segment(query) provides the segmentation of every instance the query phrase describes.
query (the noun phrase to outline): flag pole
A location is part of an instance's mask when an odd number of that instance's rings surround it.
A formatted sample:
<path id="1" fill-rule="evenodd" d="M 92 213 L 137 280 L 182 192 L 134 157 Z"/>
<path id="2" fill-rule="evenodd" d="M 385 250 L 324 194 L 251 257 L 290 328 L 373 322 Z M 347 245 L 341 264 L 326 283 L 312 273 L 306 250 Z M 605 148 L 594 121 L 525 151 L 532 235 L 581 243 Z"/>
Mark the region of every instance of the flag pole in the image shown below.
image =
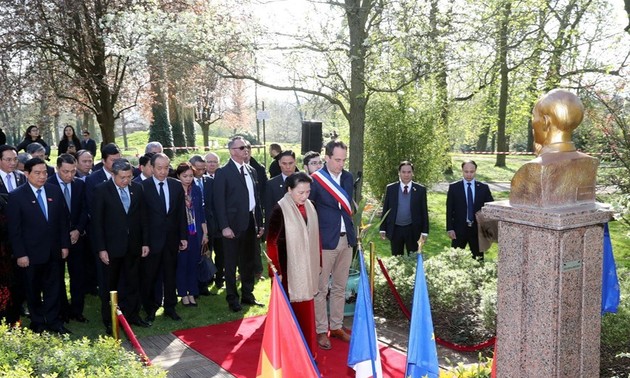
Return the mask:
<path id="1" fill-rule="evenodd" d="M 370 271 L 369 275 L 370 283 L 370 289 L 371 297 L 374 298 L 374 289 L 375 267 L 375 245 L 373 241 L 369 242 L 370 256 Z"/>

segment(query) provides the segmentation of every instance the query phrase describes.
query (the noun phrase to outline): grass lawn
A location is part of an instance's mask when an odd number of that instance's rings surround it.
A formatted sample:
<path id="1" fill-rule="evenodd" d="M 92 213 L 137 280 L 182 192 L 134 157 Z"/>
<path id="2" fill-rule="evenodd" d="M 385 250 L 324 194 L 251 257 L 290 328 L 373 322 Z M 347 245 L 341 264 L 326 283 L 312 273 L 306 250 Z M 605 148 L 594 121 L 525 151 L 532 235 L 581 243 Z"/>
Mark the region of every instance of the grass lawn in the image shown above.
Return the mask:
<path id="1" fill-rule="evenodd" d="M 151 328 L 134 328 L 139 337 L 166 333 L 179 329 L 190 328 L 219 323 L 244 317 L 265 314 L 268 308 L 244 307 L 244 312 L 234 313 L 228 309 L 224 290 L 220 290 L 217 295 L 198 298 L 199 307 L 185 307 L 178 305 L 177 310 L 184 320 L 178 323 L 162 316 L 159 310 L 156 320 Z M 532 156 L 508 156 L 506 169 L 494 167 L 496 157 L 492 155 L 476 155 L 452 154 L 454 174 L 443 177 L 446 182 L 454 181 L 460 178 L 459 168 L 462 161 L 473 158 L 478 164 L 478 180 L 494 182 L 508 182 L 523 162 L 533 159 Z M 435 256 L 451 244 L 445 230 L 445 209 L 446 193 L 430 192 L 428 196 L 430 225 L 430 232 L 424 251 L 427 257 Z M 100 315 L 100 303 L 97 297 L 87 296 L 85 315 L 91 322 L 86 324 L 71 322 L 67 327 L 73 331 L 73 338 L 84 337 L 95 338 L 104 331 Z M 630 268 L 630 240 L 628 236 L 628 226 L 620 222 L 611 222 L 610 227 L 617 264 Z M 131 158 L 143 152 L 147 141 L 147 132 L 136 132 L 128 136 L 128 148 L 123 155 Z M 389 242 L 378 237 L 378 233 L 376 229 L 369 231 L 364 243 L 367 250 L 367 243 L 371 241 L 375 243 L 377 255 L 384 257 L 390 255 Z M 264 303 L 268 303 L 270 289 L 270 279 L 256 283 L 255 290 L 256 299 Z M 174 164 L 187 160 L 195 152 L 175 156 Z M 487 260 L 496 260 L 497 248 L 495 244 L 487 253 Z M 227 148 L 213 150 L 221 156 L 222 163 L 226 161 L 228 156 Z M 266 150 L 254 150 L 254 155 L 261 163 Z M 509 193 L 492 193 L 496 200 L 506 199 Z M 225 146 L 227 138 L 213 138 L 221 146 Z M 299 153 L 299 146 L 288 145 L 284 148 L 292 148 Z M 201 135 L 197 139 L 197 145 L 202 146 Z M 122 147 L 122 138 L 118 142 Z M 56 162 L 56 156 L 50 162 Z M 365 218 L 372 214 L 364 214 Z"/>

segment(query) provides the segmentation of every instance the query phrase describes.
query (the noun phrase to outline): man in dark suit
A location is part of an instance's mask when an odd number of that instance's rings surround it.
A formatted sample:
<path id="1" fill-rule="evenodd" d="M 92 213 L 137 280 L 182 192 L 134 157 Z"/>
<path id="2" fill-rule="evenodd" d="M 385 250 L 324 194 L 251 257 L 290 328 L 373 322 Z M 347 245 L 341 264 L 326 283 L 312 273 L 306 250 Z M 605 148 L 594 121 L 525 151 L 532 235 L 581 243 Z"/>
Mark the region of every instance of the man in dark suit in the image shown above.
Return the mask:
<path id="1" fill-rule="evenodd" d="M 325 166 L 311 175 L 313 182 L 311 189 L 310 199 L 314 202 L 318 215 L 322 248 L 322 267 L 319 280 L 319 290 L 315 297 L 315 309 L 317 340 L 319 346 L 323 349 L 330 349 L 331 345 L 327 335 L 330 327 L 330 335 L 346 342 L 350 341 L 350 336 L 342 328 L 343 323 L 345 300 L 345 289 L 349 274 L 349 270 L 352 258 L 352 248 L 356 243 L 356 235 L 352 219 L 352 205 L 353 181 L 352 174 L 343 169 L 347 158 L 347 147 L 342 141 L 332 140 L 325 147 Z M 332 276 L 332 287 L 330 293 L 330 316 L 327 307 L 327 297 L 330 278 Z"/>
<path id="2" fill-rule="evenodd" d="M 99 169 L 95 167 L 90 175 L 85 178 L 86 202 L 86 206 L 88 211 L 88 215 L 91 216 L 91 208 L 93 201 L 93 195 L 95 187 L 100 184 L 108 181 L 112 176 L 112 168 L 113 162 L 121 157 L 121 152 L 117 145 L 113 143 L 105 144 L 101 149 L 102 163 Z M 86 267 L 88 280 L 86 290 L 92 293 L 96 292 L 96 285 L 101 290 L 105 290 L 107 286 L 103 276 L 98 252 L 92 245 L 88 248 L 92 252 L 92 257 L 88 262 Z M 89 236 L 91 226 L 87 228 Z M 102 292 L 98 295 L 105 295 Z M 88 241 L 91 244 L 91 240 Z"/>
<path id="3" fill-rule="evenodd" d="M 79 150 L 76 155 L 77 159 L 77 170 L 76 177 L 80 179 L 85 182 L 86 178 L 92 173 L 93 163 L 93 155 L 89 151 L 85 150 Z"/>
<path id="4" fill-rule="evenodd" d="M 277 155 L 277 159 L 282 173 L 267 181 L 265 204 L 265 215 L 266 223 L 268 223 L 271 212 L 275 204 L 283 197 L 286 192 L 286 189 L 284 185 L 286 178 L 295 173 L 296 163 L 295 153 L 291 150 L 286 150 Z"/>
<path id="5" fill-rule="evenodd" d="M 214 252 L 214 262 L 217 269 L 214 278 L 214 284 L 217 289 L 222 289 L 224 282 L 224 261 L 223 244 L 221 230 L 219 230 L 214 213 L 214 208 L 213 201 L 208 201 L 206 198 L 206 203 L 210 203 L 210 206 L 205 207 L 208 230 L 210 237 L 209 245 L 211 245 Z M 215 152 L 210 152 L 205 155 L 206 168 L 206 175 L 211 179 L 214 186 L 214 176 L 220 165 L 220 158 Z M 209 217 L 212 217 L 212 222 L 208 221 Z M 208 213 L 210 210 L 211 214 Z"/>
<path id="6" fill-rule="evenodd" d="M 0 278 L 0 282 L 9 289 L 11 302 L 5 310 L 7 324 L 13 324 L 18 322 L 24 301 L 24 292 L 21 279 L 19 279 L 15 259 L 11 256 L 10 245 L 8 238 L 8 225 L 9 219 L 7 218 L 6 209 L 9 193 L 27 182 L 25 175 L 16 169 L 18 162 L 18 157 L 17 150 L 14 146 L 8 145 L 0 145 L 0 267 L 4 272 Z"/>
<path id="7" fill-rule="evenodd" d="M 468 245 L 472 253 L 473 258 L 483 261 L 483 254 L 479 250 L 478 227 L 475 215 L 483 206 L 486 202 L 490 202 L 494 201 L 488 185 L 475 180 L 477 165 L 474 161 L 469 160 L 462 163 L 462 169 L 463 179 L 450 184 L 447 195 L 446 208 L 446 227 L 449 238 L 452 240 L 452 247 L 459 248 L 464 248 Z"/>
<path id="8" fill-rule="evenodd" d="M 73 155 L 65 153 L 59 156 L 57 160 L 57 173 L 48 178 L 47 182 L 60 188 L 64 196 L 65 202 L 69 211 L 69 227 L 71 244 L 68 257 L 65 261 L 61 261 L 60 275 L 61 287 L 61 318 L 65 321 L 72 319 L 81 322 L 88 322 L 83 315 L 85 293 L 85 259 L 91 256 L 90 252 L 86 250 L 84 241 L 85 237 L 88 217 L 85 201 L 85 183 L 79 179 L 75 178 L 77 162 Z M 71 304 L 69 303 L 66 292 L 65 278 L 66 260 L 70 281 Z"/>
<path id="9" fill-rule="evenodd" d="M 185 197 L 182 185 L 179 180 L 168 177 L 170 160 L 164 153 L 156 153 L 151 159 L 151 164 L 153 168 L 153 177 L 142 182 L 148 215 L 149 241 L 150 253 L 141 263 L 142 274 L 141 295 L 148 322 L 154 321 L 156 311 L 159 306 L 155 302 L 154 290 L 158 276 L 161 272 L 163 279 L 163 286 L 164 296 L 163 303 L 165 315 L 176 321 L 182 320 L 175 310 L 177 302 L 176 289 L 176 272 L 178 251 L 187 249 L 187 220 L 185 210 Z"/>
<path id="10" fill-rule="evenodd" d="M 140 172 L 138 175 L 133 178 L 133 182 L 140 183 L 145 180 L 153 176 L 153 170 L 151 164 L 151 158 L 155 153 L 147 153 L 139 158 L 139 163 L 138 168 Z"/>
<path id="11" fill-rule="evenodd" d="M 141 259 L 146 257 L 149 253 L 149 237 L 148 222 L 142 185 L 132 182 L 132 167 L 126 159 L 118 159 L 113 162 L 112 169 L 112 180 L 99 184 L 95 189 L 92 216 L 92 238 L 94 247 L 98 252 L 99 258 L 107 285 L 107 290 L 101 290 L 101 314 L 107 333 L 111 333 L 111 323 L 109 290 L 117 290 L 122 274 L 125 278 L 124 283 L 125 287 L 124 294 L 120 301 L 125 315 L 130 324 L 146 327 L 151 325 L 139 317 L 140 305 L 140 269 Z"/>
<path id="12" fill-rule="evenodd" d="M 61 287 L 59 270 L 61 265 L 60 260 L 68 256 L 70 244 L 70 236 L 68 226 L 68 213 L 62 192 L 58 187 L 47 183 L 47 171 L 45 161 L 36 157 L 26 162 L 25 167 L 28 183 L 19 187 L 9 194 L 7 213 L 10 221 L 8 225 L 13 254 L 23 274 L 27 300 L 31 321 L 30 328 L 38 333 L 45 330 L 62 334 L 69 333 L 59 317 L 60 306 L 59 293 Z"/>
<path id="13" fill-rule="evenodd" d="M 0 175 L 2 180 L 0 180 L 0 195 L 5 194 L 4 202 L 0 198 L 0 204 L 2 203 L 6 204 L 6 197 L 8 197 L 8 193 L 14 190 L 19 186 L 25 184 L 27 181 L 24 174 L 16 170 L 17 166 L 17 151 L 15 147 L 8 145 L 0 145 Z"/>
<path id="14" fill-rule="evenodd" d="M 83 135 L 83 139 L 81 142 L 81 149 L 89 151 L 94 158 L 96 155 L 97 146 L 96 145 L 96 141 L 90 138 L 90 134 L 88 130 L 83 130 L 82 135 Z"/>
<path id="15" fill-rule="evenodd" d="M 387 185 L 383 208 L 383 221 L 380 227 L 380 235 L 382 239 L 386 238 L 390 240 L 392 255 L 403 255 L 405 247 L 408 253 L 419 251 L 418 241 L 422 238 L 422 245 L 428 236 L 429 228 L 427 194 L 425 187 L 412 181 L 413 175 L 413 164 L 408 161 L 402 161 L 399 166 L 399 181 Z"/>
<path id="16" fill-rule="evenodd" d="M 226 299 L 231 310 L 235 312 L 241 311 L 241 304 L 257 305 L 262 306 L 254 296 L 255 245 L 257 236 L 261 236 L 264 231 L 259 197 L 256 187 L 256 178 L 254 170 L 245 163 L 250 152 L 243 137 L 233 137 L 228 144 L 231 158 L 223 167 L 216 171 L 214 182 L 214 211 L 218 227 L 221 231 L 223 238 L 226 292 Z M 241 293 L 240 304 L 236 284 L 236 270 L 237 264 L 241 277 Z"/>

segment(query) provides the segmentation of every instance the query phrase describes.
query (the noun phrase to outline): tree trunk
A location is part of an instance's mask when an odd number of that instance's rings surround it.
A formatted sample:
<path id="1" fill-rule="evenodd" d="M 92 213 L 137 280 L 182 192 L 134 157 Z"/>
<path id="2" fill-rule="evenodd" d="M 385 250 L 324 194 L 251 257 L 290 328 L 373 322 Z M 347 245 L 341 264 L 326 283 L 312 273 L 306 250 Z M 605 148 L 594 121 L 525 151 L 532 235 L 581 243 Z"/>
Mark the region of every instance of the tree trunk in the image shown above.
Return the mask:
<path id="1" fill-rule="evenodd" d="M 364 141 L 367 98 L 365 91 L 365 63 L 366 53 L 365 42 L 367 35 L 365 29 L 368 13 L 371 6 L 364 4 L 359 0 L 345 0 L 346 17 L 348 22 L 350 41 L 350 48 L 349 55 L 351 58 L 349 109 L 348 119 L 350 132 L 349 149 L 349 168 L 356 179 L 358 172 L 362 173 L 364 161 Z M 359 183 L 355 191 L 355 200 L 360 203 L 362 183 Z"/>
<path id="2" fill-rule="evenodd" d="M 495 166 L 502 167 L 506 167 L 506 155 L 501 153 L 508 151 L 505 131 L 506 125 L 506 118 L 508 98 L 509 74 L 507 59 L 509 23 L 511 12 L 511 0 L 505 0 L 502 11 L 499 30 L 499 53 L 500 75 L 501 82 L 500 85 L 498 108 L 497 135 L 497 154 Z"/>
<path id="3" fill-rule="evenodd" d="M 153 96 L 153 100 L 151 109 L 153 118 L 149 128 L 149 141 L 158 141 L 164 146 L 170 147 L 173 146 L 173 137 L 168 113 L 167 100 L 165 93 L 166 84 L 166 73 L 162 63 L 158 57 L 150 56 L 147 60 L 149 67 L 151 86 Z M 172 149 L 165 149 L 165 153 L 171 157 L 174 155 Z"/>
<path id="4" fill-rule="evenodd" d="M 169 121 L 170 121 L 173 139 L 173 147 L 186 147 L 186 139 L 184 133 L 184 127 L 182 109 L 180 102 L 178 99 L 178 91 L 176 83 L 169 83 L 168 88 L 169 92 L 168 101 Z M 186 149 L 175 149 L 175 154 L 186 153 Z"/>
<path id="5" fill-rule="evenodd" d="M 194 121 L 194 109 L 191 107 L 187 107 L 183 109 L 184 113 L 184 128 L 186 140 L 186 145 L 189 147 L 196 147 L 196 137 Z"/>

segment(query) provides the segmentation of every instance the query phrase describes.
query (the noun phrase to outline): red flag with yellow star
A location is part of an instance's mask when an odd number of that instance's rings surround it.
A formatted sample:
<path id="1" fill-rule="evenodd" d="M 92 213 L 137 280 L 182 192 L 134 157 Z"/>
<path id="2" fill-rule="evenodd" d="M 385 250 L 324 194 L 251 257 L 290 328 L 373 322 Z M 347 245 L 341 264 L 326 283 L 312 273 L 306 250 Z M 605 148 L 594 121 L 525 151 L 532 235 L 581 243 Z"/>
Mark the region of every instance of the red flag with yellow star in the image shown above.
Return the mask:
<path id="1" fill-rule="evenodd" d="M 277 377 L 293 377 L 310 378 L 321 377 L 319 372 L 296 319 L 287 297 L 275 271 L 273 281 L 268 313 L 266 318 L 256 378 Z"/>

